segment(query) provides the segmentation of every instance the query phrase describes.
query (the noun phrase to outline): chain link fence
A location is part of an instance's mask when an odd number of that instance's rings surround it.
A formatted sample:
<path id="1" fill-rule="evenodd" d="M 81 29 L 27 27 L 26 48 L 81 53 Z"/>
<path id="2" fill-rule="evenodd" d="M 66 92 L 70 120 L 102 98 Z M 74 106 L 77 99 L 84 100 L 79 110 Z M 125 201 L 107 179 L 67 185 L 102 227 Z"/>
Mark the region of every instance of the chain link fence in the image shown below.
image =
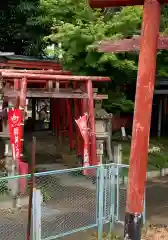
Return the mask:
<path id="1" fill-rule="evenodd" d="M 49 237 L 53 239 L 69 234 L 82 228 L 88 229 L 97 226 L 96 206 L 97 198 L 97 185 L 92 183 L 92 178 L 99 169 L 95 167 L 88 169 L 88 173 L 87 178 L 82 175 L 82 169 L 71 169 L 56 171 L 45 173 L 41 173 L 36 176 L 36 188 L 40 189 L 43 199 L 41 209 L 41 231 L 42 239 L 46 239 Z"/>
<path id="2" fill-rule="evenodd" d="M 25 193 L 21 195 L 14 196 L 13 194 L 15 191 L 19 183 L 19 180 L 23 178 L 24 177 L 17 176 L 13 177 L 6 177 L 0 178 L 0 239 L 7 240 L 21 240 L 26 239 L 26 234 L 28 219 L 28 211 L 29 191 L 29 186 L 27 189 Z M 27 179 L 29 183 L 29 176 L 25 176 Z"/>
<path id="3" fill-rule="evenodd" d="M 126 201 L 127 193 L 128 177 L 129 165 L 121 164 L 114 164 L 113 166 L 115 169 L 115 207 L 115 212 L 114 214 L 115 222 L 120 224 L 124 225 L 125 215 Z M 144 202 L 144 206 L 143 219 L 145 225 L 145 200 Z"/>
<path id="4" fill-rule="evenodd" d="M 123 223 L 125 210 L 128 166 L 124 165 L 108 164 L 109 165 L 93 166 L 86 168 L 67 169 L 37 173 L 35 175 L 35 186 L 33 202 L 32 240 L 50 240 L 60 238 L 76 232 L 93 228 L 98 228 L 98 236 L 102 236 L 103 226 L 105 224 L 110 223 L 112 229 L 114 222 Z M 30 175 L 18 176 L 12 178 L 8 177 L 4 177 L 0 179 L 0 235 L 2 240 L 25 240 L 28 220 L 29 183 Z M 19 179 L 24 177 L 28 181 L 26 193 L 19 196 L 21 205 L 14 208 L 13 207 L 16 203 L 16 199 L 12 198 L 11 194 L 9 190 L 9 185 L 14 186 L 18 184 Z M 84 170 L 87 175 L 87 176 L 82 175 Z"/>

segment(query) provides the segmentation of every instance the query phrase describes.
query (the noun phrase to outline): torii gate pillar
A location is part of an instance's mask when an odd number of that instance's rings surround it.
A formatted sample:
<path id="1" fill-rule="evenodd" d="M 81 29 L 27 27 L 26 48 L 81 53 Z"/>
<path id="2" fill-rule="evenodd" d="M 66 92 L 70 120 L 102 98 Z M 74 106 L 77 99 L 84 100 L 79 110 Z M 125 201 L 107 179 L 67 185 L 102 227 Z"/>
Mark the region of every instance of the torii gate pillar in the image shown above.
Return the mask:
<path id="1" fill-rule="evenodd" d="M 147 165 L 148 152 L 149 140 L 150 128 L 152 105 L 154 88 L 155 84 L 156 60 L 158 37 L 159 33 L 160 19 L 160 3 L 156 0 L 145 0 L 144 4 L 143 23 L 142 22 L 141 40 L 138 69 L 135 103 L 134 114 L 133 128 L 131 149 L 130 158 L 129 178 L 127 194 L 126 216 L 125 225 L 125 239 L 138 240 L 141 238 L 141 233 L 140 229 L 142 218 L 143 207 L 146 177 Z"/>
<path id="2" fill-rule="evenodd" d="M 155 82 L 156 62 L 156 55 L 160 22 L 160 0 L 123 0 L 90 0 L 90 5 L 93 7 L 109 7 L 122 6 L 144 4 L 143 20 L 142 24 L 141 39 L 139 59 L 136 92 L 134 115 L 132 139 L 130 158 L 129 178 L 127 196 L 125 224 L 125 231 L 124 229 L 125 240 L 140 240 L 141 236 L 141 231 L 142 215 L 144 203 L 144 197 L 146 176 L 148 152 L 149 139 L 151 115 L 153 95 Z M 167 0 L 161 1 L 167 3 Z"/>

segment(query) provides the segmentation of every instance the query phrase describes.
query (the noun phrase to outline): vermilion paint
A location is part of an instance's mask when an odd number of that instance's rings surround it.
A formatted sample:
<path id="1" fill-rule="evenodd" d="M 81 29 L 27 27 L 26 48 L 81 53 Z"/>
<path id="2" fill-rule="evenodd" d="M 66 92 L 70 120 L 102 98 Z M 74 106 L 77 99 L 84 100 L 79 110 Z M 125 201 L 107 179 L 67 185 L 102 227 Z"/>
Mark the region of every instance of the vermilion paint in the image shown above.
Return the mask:
<path id="1" fill-rule="evenodd" d="M 88 104 L 89 120 L 90 135 L 91 151 L 91 157 L 92 165 L 96 165 L 99 164 L 98 157 L 97 159 L 96 146 L 96 137 L 95 122 L 94 105 L 93 93 L 93 89 L 92 82 L 93 81 L 89 80 L 86 85 L 87 86 L 88 100 Z"/>
<path id="2" fill-rule="evenodd" d="M 71 99 L 66 99 L 66 103 L 67 115 L 68 128 L 69 142 L 70 149 L 73 149 L 71 150 L 75 149 L 74 134 L 73 125 L 72 108 L 71 103 Z"/>
<path id="3" fill-rule="evenodd" d="M 148 153 L 149 139 L 150 127 L 152 104 L 153 94 L 155 83 L 156 61 L 156 55 L 158 38 L 160 22 L 160 5 L 157 0 L 146 0 L 144 4 L 143 22 L 142 31 L 142 35 L 140 51 L 139 60 L 137 82 L 134 115 L 133 128 L 131 149 L 130 160 L 129 177 L 127 197 L 127 204 L 126 208 L 127 212 L 134 213 L 142 213 L 143 209 L 144 195 L 146 176 L 147 164 Z"/>
<path id="4" fill-rule="evenodd" d="M 54 81 L 67 81 L 65 80 L 72 81 L 87 81 L 89 80 L 98 82 L 101 81 L 101 82 L 106 81 L 110 81 L 110 79 L 109 77 L 91 76 L 81 76 L 63 75 L 59 75 L 41 74 L 23 73 L 14 72 L 9 72 L 3 71 L 5 72 L 1 72 L 2 77 L 15 78 L 24 78 L 24 77 L 28 79 L 33 79 L 49 81 L 51 80 Z"/>

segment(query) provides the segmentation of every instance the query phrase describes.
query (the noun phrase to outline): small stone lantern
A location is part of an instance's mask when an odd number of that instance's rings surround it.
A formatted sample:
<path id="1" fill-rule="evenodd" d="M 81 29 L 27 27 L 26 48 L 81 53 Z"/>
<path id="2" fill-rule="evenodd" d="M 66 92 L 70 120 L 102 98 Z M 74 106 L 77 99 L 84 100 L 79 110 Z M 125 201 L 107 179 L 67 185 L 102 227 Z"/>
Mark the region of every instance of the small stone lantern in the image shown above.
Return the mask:
<path id="1" fill-rule="evenodd" d="M 103 157 L 105 150 L 107 153 L 108 157 L 108 161 L 111 162 L 112 160 L 112 153 L 111 144 L 112 126 L 112 114 L 108 114 L 102 107 L 102 102 L 101 100 L 95 102 L 95 115 L 96 133 L 96 138 L 97 154 L 100 160 L 100 163 L 103 163 Z"/>

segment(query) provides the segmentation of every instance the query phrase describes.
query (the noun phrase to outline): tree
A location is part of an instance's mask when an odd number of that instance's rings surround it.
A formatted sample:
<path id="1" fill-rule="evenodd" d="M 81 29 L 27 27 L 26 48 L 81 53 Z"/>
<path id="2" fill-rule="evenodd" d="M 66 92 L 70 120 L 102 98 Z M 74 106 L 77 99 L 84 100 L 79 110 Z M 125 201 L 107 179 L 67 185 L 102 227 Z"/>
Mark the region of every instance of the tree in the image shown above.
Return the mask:
<path id="1" fill-rule="evenodd" d="M 52 32 L 47 39 L 49 39 L 57 45 L 58 41 L 62 43 L 64 60 L 65 65 L 73 69 L 76 73 L 91 74 L 97 74 L 113 76 L 119 71 L 128 76 L 137 69 L 137 57 L 133 54 L 127 54 L 126 58 L 124 54 L 114 54 L 98 53 L 94 46 L 96 42 L 107 39 L 116 39 L 124 37 L 128 37 L 139 33 L 141 21 L 141 8 L 137 7 L 123 8 L 120 12 L 111 13 L 107 15 L 98 10 L 96 11 L 90 9 L 84 1 L 76 2 L 76 6 L 70 4 L 68 10 L 72 19 L 68 19 L 61 15 L 63 2 L 65 6 L 66 6 L 74 0 L 63 0 L 60 4 L 56 5 L 56 10 L 55 10 L 57 18 L 53 23 L 52 28 Z M 46 1 L 50 3 L 50 0 Z M 54 9 L 53 5 L 52 9 Z"/>
<path id="2" fill-rule="evenodd" d="M 96 75 L 101 75 L 110 76 L 112 79 L 112 83 L 105 86 L 106 90 L 110 88 L 109 96 L 111 96 L 107 102 L 105 107 L 113 106 L 110 111 L 116 110 L 116 105 L 121 110 L 127 110 L 133 107 L 133 104 L 127 100 L 126 96 L 120 88 L 121 85 L 131 83 L 135 84 L 137 72 L 138 54 L 134 53 L 111 54 L 105 53 L 98 53 L 94 44 L 102 40 L 111 39 L 129 38 L 135 35 L 140 35 L 141 24 L 142 20 L 142 7 L 131 7 L 117 8 L 108 10 L 92 10 L 84 0 L 65 0 L 59 1 L 47 0 L 43 0 L 42 4 L 42 8 L 51 9 L 53 10 L 49 13 L 48 11 L 48 17 L 53 19 L 51 30 L 51 34 L 44 39 L 50 41 L 57 46 L 60 41 L 62 43 L 63 51 L 63 61 L 65 66 L 77 74 Z M 167 51 L 159 51 L 157 59 L 157 75 L 164 76 L 168 76 Z M 168 31 L 167 19 L 168 13 L 168 6 L 162 6 L 161 30 L 162 34 L 166 34 Z M 56 48 L 56 53 L 58 56 L 59 48 Z"/>
<path id="3" fill-rule="evenodd" d="M 1 27 L 0 36 L 0 51 L 11 51 L 17 54 L 40 55 L 44 44 L 43 37 L 49 33 L 49 28 L 41 22 L 37 20 L 42 13 L 38 0 L 10 0 L 6 1 L 0 1 L 0 29 Z"/>
<path id="4" fill-rule="evenodd" d="M 128 101 L 121 91 L 120 94 L 120 85 L 131 81 L 136 74 L 137 68 L 137 61 L 138 59 L 137 54 L 126 53 L 128 54 L 115 54 L 99 53 L 95 47 L 95 43 L 107 39 L 117 39 L 139 34 L 141 25 L 142 7 L 132 7 L 117 9 L 109 12 L 100 10 L 92 10 L 85 1 L 64 0 L 60 1 L 47 0 L 43 0 L 42 5 L 45 9 L 53 9 L 47 16 L 53 20 L 51 31 L 52 30 L 51 34 L 45 38 L 45 40 L 54 43 L 57 47 L 59 42 L 62 42 L 63 62 L 65 66 L 76 74 L 93 75 L 99 75 L 110 76 L 113 80 L 111 84 L 103 85 L 106 90 L 110 88 L 111 92 L 119 92 L 116 94 L 109 93 L 114 97 L 111 100 L 116 102 L 115 107 L 113 103 L 109 105 L 109 101 L 105 102 L 107 108 L 111 111 L 116 110 L 116 106 L 120 109 L 128 109 L 127 105 L 132 108 L 133 106 L 132 102 Z M 56 54 L 57 56 L 60 48 L 56 47 Z M 108 108 L 111 105 L 112 109 Z"/>
<path id="5" fill-rule="evenodd" d="M 127 38 L 140 34 L 142 15 L 142 7 L 129 7 L 100 10 L 102 9 L 94 10 L 89 7 L 86 0 L 40 0 L 40 2 L 37 0 L 10 0 L 5 3 L 0 3 L 0 16 L 1 20 L 0 47 L 0 51 L 13 51 L 18 54 L 35 55 L 43 55 L 48 52 L 45 47 L 54 44 L 56 47 L 54 52 L 57 57 L 60 50 L 57 44 L 62 43 L 63 62 L 64 66 L 72 70 L 74 74 L 93 75 L 100 75 L 109 76 L 113 79 L 111 83 L 103 86 L 102 91 L 109 89 L 111 95 L 115 96 L 116 100 L 112 99 L 112 101 L 120 102 L 116 104 L 120 110 L 125 103 L 124 109 L 127 109 L 126 102 L 130 107 L 130 101 L 127 101 L 126 95 L 120 85 L 131 83 L 135 84 L 137 72 L 138 53 L 125 53 L 115 54 L 99 53 L 95 46 L 100 40 Z M 157 61 L 157 75 L 168 76 L 168 64 L 167 51 L 159 51 Z M 168 11 L 168 6 L 163 6 L 162 11 L 161 32 L 165 35 L 168 31 L 167 19 Z M 108 110 L 111 103 L 108 103 Z M 51 47 L 49 51 L 51 52 Z"/>

